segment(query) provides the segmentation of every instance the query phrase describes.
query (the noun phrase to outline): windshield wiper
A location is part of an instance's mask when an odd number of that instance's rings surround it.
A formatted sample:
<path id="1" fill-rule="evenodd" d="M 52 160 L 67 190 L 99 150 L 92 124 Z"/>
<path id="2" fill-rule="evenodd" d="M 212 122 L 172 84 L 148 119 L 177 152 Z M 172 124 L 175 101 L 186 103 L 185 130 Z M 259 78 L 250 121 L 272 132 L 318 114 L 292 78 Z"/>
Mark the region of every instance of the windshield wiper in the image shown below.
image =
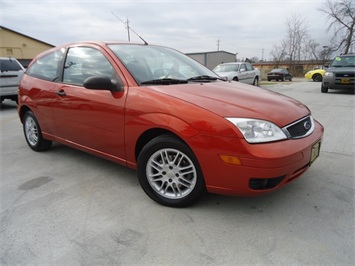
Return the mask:
<path id="1" fill-rule="evenodd" d="M 187 80 L 190 81 L 197 81 L 195 82 L 204 81 L 213 81 L 218 79 L 221 80 L 225 80 L 222 78 L 216 77 L 205 75 L 199 75 L 201 76 L 192 77 Z"/>
<path id="2" fill-rule="evenodd" d="M 145 84 L 162 85 L 181 84 L 185 84 L 189 82 L 187 80 L 175 79 L 167 78 L 163 78 L 165 79 L 158 79 L 150 80 L 142 82 L 141 83 L 141 84 Z"/>

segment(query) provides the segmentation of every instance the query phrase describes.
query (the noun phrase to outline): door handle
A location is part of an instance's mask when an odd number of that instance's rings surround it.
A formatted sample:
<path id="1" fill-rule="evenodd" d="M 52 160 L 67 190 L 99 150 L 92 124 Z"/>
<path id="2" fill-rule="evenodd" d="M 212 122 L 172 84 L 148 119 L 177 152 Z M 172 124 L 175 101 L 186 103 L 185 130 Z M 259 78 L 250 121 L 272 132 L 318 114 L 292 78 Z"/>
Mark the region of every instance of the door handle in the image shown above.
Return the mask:
<path id="1" fill-rule="evenodd" d="M 60 91 L 56 91 L 56 94 L 59 96 L 66 96 L 66 94 L 64 90 L 58 90 Z"/>

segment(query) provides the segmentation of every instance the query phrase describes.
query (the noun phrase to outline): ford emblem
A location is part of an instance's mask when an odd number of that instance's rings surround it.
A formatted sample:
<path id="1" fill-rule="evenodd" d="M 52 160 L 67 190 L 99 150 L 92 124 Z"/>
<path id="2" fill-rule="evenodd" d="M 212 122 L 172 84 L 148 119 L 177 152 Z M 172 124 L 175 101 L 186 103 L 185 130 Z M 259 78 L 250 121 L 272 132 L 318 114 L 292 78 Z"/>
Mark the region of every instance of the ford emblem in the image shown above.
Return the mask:
<path id="1" fill-rule="evenodd" d="M 311 127 L 311 122 L 310 121 L 306 121 L 303 125 L 306 130 L 309 130 Z"/>

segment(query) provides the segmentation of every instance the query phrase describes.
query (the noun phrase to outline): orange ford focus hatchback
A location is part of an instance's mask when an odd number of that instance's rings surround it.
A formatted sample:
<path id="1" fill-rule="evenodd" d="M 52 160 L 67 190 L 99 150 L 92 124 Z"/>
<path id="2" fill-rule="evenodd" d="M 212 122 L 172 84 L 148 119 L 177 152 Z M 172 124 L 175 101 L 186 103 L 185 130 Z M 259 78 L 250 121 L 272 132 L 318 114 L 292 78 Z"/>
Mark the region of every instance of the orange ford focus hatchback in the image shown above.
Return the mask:
<path id="1" fill-rule="evenodd" d="M 206 192 L 234 195 L 253 196 L 273 191 L 294 180 L 307 170 L 319 154 L 324 127 L 312 118 L 310 110 L 298 101 L 260 88 L 222 79 L 211 71 L 178 51 L 164 47 L 142 44 L 107 42 L 82 42 L 56 47 L 37 56 L 29 66 L 19 86 L 19 116 L 22 122 L 26 141 L 32 150 L 41 151 L 48 150 L 53 142 L 58 142 L 136 169 L 141 187 L 150 198 L 161 204 L 174 207 L 188 206 L 196 201 Z"/>

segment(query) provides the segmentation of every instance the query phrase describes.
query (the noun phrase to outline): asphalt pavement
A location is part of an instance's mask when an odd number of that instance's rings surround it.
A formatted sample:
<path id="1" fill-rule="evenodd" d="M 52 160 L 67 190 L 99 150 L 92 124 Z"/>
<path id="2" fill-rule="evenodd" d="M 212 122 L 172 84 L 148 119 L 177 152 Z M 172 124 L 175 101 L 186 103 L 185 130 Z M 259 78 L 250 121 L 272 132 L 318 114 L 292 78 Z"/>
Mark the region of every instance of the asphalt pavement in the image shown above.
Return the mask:
<path id="1" fill-rule="evenodd" d="M 6 101 L 1 105 L 0 116 L 0 176 L 0 265 L 200 265 L 267 265 L 271 264 L 294 265 L 355 265 L 354 167 L 355 147 L 355 95 L 344 92 L 332 91 L 324 95 L 320 91 L 320 83 L 297 79 L 292 82 L 282 82 L 262 87 L 288 95 L 308 105 L 314 117 L 324 125 L 325 132 L 320 155 L 306 174 L 277 192 L 262 197 L 250 198 L 233 197 L 209 194 L 192 207 L 179 209 L 160 206 L 148 198 L 139 186 L 135 171 L 97 157 L 57 144 L 49 151 L 40 153 L 34 152 L 26 145 L 14 101 Z"/>

